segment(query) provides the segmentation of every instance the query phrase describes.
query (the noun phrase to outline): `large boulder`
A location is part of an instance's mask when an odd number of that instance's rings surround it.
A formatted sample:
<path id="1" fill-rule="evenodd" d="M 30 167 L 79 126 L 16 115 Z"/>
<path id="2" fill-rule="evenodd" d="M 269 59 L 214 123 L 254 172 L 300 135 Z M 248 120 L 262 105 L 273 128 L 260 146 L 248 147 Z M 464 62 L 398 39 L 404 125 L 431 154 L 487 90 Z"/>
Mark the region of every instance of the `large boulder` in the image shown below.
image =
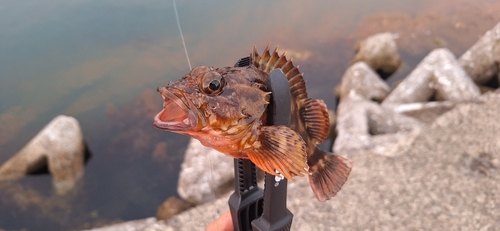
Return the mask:
<path id="1" fill-rule="evenodd" d="M 49 172 L 53 178 L 53 184 L 58 194 L 64 194 L 73 188 L 78 180 L 81 178 L 84 172 L 84 165 L 86 148 L 84 138 L 78 122 L 75 118 L 62 115 L 55 118 L 47 125 L 23 148 L 0 167 L 0 180 L 15 180 L 27 174 L 33 173 L 47 167 Z"/>

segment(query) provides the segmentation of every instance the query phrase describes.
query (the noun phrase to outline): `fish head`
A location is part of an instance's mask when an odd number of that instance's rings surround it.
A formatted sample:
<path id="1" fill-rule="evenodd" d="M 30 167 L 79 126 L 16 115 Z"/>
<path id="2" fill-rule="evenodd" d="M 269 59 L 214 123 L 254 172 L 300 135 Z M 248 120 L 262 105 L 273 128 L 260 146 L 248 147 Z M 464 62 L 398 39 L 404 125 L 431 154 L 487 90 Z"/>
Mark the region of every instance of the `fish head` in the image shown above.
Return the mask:
<path id="1" fill-rule="evenodd" d="M 154 118 L 154 126 L 161 129 L 191 136 L 200 140 L 206 146 L 227 145 L 222 143 L 212 144 L 217 141 L 240 138 L 254 123 L 263 119 L 264 113 L 269 100 L 269 94 L 266 90 L 265 82 L 267 75 L 255 68 L 234 68 L 230 67 L 214 69 L 210 67 L 200 66 L 195 68 L 179 80 L 171 81 L 168 85 L 157 88 L 164 101 L 163 108 Z"/>

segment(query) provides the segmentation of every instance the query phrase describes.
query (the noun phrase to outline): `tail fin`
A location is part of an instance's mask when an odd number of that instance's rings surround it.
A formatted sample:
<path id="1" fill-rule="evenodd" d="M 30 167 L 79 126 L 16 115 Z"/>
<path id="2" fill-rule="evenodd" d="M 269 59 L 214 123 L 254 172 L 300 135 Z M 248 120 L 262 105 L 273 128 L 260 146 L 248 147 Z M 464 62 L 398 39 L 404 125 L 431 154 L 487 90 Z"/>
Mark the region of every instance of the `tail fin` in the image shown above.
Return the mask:
<path id="1" fill-rule="evenodd" d="M 344 157 L 324 151 L 316 147 L 311 159 L 314 159 L 311 164 L 309 169 L 311 174 L 309 177 L 310 184 L 314 194 L 319 201 L 323 202 L 336 195 L 337 192 L 341 190 L 342 185 L 346 182 L 352 167 L 352 163 Z"/>

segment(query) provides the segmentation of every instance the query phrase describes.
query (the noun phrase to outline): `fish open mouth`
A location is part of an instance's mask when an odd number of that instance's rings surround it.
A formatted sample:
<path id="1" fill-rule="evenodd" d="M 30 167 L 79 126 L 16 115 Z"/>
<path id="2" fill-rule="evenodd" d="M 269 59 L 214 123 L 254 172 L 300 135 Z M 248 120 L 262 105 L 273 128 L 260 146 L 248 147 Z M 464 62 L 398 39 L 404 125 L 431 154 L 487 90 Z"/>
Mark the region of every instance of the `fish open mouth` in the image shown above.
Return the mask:
<path id="1" fill-rule="evenodd" d="M 164 101 L 163 105 L 163 109 L 154 117 L 154 121 L 153 125 L 158 128 L 171 131 L 181 131 L 190 129 L 196 127 L 197 123 L 196 115 L 192 111 L 181 98 L 183 96 L 176 96 L 181 93 L 175 94 L 164 87 L 159 87 L 158 90 Z"/>

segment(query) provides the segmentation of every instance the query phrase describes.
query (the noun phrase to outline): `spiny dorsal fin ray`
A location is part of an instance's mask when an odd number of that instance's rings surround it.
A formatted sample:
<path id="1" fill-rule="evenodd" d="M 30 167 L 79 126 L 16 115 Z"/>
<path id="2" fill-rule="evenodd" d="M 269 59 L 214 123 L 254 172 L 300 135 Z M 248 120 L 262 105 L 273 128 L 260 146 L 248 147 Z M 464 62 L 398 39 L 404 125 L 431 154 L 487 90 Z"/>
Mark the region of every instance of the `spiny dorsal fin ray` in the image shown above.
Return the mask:
<path id="1" fill-rule="evenodd" d="M 270 45 L 269 43 L 262 55 L 260 65 L 261 63 L 261 68 L 262 70 L 266 70 L 268 65 L 269 65 L 269 61 L 271 57 L 270 52 L 269 54 Z M 266 73 L 270 73 L 268 72 L 266 71 Z"/>
<path id="2" fill-rule="evenodd" d="M 292 69 L 293 67 L 294 69 L 293 63 L 293 59 L 291 59 L 284 64 L 283 65 L 281 68 L 284 73 L 286 73 Z"/>
<path id="3" fill-rule="evenodd" d="M 268 44 L 261 57 L 258 53 L 255 46 L 251 57 L 251 61 L 253 65 L 267 73 L 276 68 L 281 68 L 284 73 L 288 79 L 291 90 L 292 97 L 296 100 L 301 100 L 307 98 L 307 94 L 305 86 L 305 82 L 303 79 L 303 74 L 301 74 L 298 68 L 293 65 L 292 59 L 288 60 L 285 56 L 286 52 L 281 55 L 278 54 L 278 47 L 270 54 L 270 44 Z"/>
<path id="4" fill-rule="evenodd" d="M 290 91 L 294 101 L 298 103 L 298 110 L 302 113 L 300 117 L 304 124 L 305 129 L 311 138 L 309 139 L 316 144 L 321 142 L 327 138 L 329 131 L 329 118 L 326 106 L 323 101 L 309 99 L 307 95 L 305 81 L 303 77 L 303 73 L 300 73 L 298 64 L 297 67 L 293 65 L 292 59 L 288 60 L 285 56 L 286 52 L 280 56 L 278 54 L 278 49 L 277 47 L 271 55 L 269 52 L 270 47 L 268 44 L 261 58 L 254 47 L 254 52 L 252 55 L 254 65 L 267 73 L 269 73 L 272 68 L 281 68 L 288 80 Z M 291 125 L 295 127 L 300 125 Z"/>
<path id="5" fill-rule="evenodd" d="M 305 143 L 301 136 L 290 128 L 280 125 L 276 126 L 264 126 L 259 129 L 259 138 L 260 146 L 249 148 L 246 152 L 250 160 L 261 169 L 270 174 L 277 176 L 276 170 L 287 179 L 294 181 L 293 176 L 301 176 L 309 174 L 305 149 Z"/>
<path id="6" fill-rule="evenodd" d="M 265 72 L 268 73 L 273 69 L 275 69 L 275 66 L 276 62 L 280 57 L 277 52 L 278 51 L 278 47 L 277 46 L 275 50 L 272 54 L 269 61 L 268 60 L 268 64 L 266 68 Z"/>
<path id="7" fill-rule="evenodd" d="M 287 77 L 289 80 L 293 77 L 298 76 L 296 75 L 302 74 L 299 71 L 298 67 L 300 66 L 295 66 L 297 67 L 294 67 L 290 70 L 286 72 L 284 72 Z"/>
<path id="8" fill-rule="evenodd" d="M 281 67 L 287 62 L 286 57 L 286 50 L 281 57 L 280 55 L 278 59 L 275 63 L 273 68 L 276 68 Z"/>
<path id="9" fill-rule="evenodd" d="M 329 117 L 328 113 L 327 108 L 323 100 L 307 98 L 303 101 L 304 105 L 300 111 L 302 118 L 304 118 L 306 129 L 311 138 L 317 143 L 321 143 L 328 137 L 330 130 L 329 121 Z"/>

